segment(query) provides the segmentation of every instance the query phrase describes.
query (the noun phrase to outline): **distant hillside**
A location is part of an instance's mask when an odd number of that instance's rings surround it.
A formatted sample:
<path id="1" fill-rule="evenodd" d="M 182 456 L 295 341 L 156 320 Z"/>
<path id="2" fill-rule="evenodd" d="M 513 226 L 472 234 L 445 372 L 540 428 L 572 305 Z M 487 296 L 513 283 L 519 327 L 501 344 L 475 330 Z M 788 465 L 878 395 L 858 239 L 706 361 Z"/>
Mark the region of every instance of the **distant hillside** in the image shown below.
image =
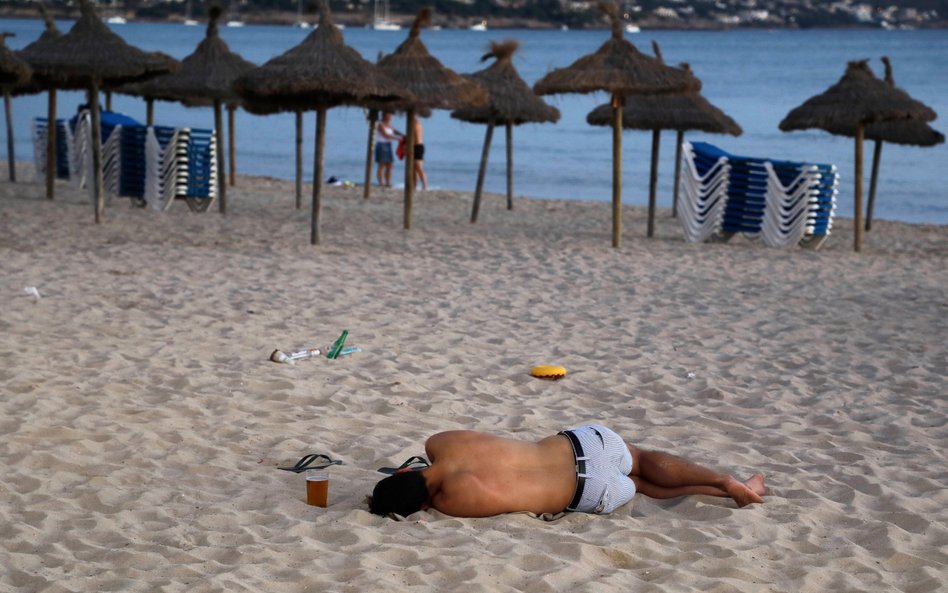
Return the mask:
<path id="1" fill-rule="evenodd" d="M 643 0 L 639 2 L 621 2 L 624 19 L 644 28 L 656 29 L 777 28 L 860 27 L 893 28 L 939 28 L 948 26 L 948 0 L 874 0 L 823 2 L 808 0 Z M 435 23 L 443 27 L 466 27 L 486 20 L 490 28 L 525 27 L 558 27 L 582 28 L 607 26 L 594 0 L 433 0 L 427 3 L 416 0 L 389 0 L 393 20 L 407 27 L 419 6 L 432 6 L 435 14 Z M 211 4 L 211 0 L 115 0 L 99 3 L 101 15 L 143 20 L 184 20 L 189 13 L 191 18 L 201 19 Z M 234 0 L 227 3 L 227 18 L 253 23 L 294 23 L 302 13 L 306 21 L 315 22 L 315 4 L 310 0 Z M 330 3 L 337 21 L 351 26 L 362 26 L 372 23 L 375 0 L 353 0 Z M 37 15 L 35 2 L 24 0 L 0 0 L 0 16 L 33 17 Z M 45 5 L 58 18 L 75 18 L 79 11 L 75 1 L 46 0 Z"/>

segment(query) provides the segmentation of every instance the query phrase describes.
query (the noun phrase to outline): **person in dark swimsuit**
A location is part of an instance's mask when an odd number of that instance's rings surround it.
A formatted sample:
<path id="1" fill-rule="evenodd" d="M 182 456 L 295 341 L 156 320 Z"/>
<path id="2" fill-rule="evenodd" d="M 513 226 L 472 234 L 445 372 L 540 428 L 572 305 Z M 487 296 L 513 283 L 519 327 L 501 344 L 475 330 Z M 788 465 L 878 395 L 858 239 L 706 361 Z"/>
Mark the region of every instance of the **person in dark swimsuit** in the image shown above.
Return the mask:
<path id="1" fill-rule="evenodd" d="M 427 176 L 425 171 L 423 162 L 425 153 L 425 149 L 423 135 L 423 127 L 421 122 L 421 118 L 415 118 L 414 159 L 414 169 L 416 185 L 420 182 L 423 190 L 427 190 L 428 184 Z"/>

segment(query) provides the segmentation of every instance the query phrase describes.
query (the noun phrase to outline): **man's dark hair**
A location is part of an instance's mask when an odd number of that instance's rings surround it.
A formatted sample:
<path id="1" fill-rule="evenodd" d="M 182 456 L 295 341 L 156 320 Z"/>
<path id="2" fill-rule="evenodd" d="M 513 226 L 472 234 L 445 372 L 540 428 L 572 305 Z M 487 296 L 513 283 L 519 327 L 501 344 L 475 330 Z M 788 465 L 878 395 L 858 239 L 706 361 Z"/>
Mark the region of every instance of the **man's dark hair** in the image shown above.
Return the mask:
<path id="1" fill-rule="evenodd" d="M 421 509 L 430 498 L 423 473 L 419 471 L 410 471 L 396 474 L 383 479 L 376 484 L 369 502 L 370 511 L 375 514 L 386 516 L 393 513 L 403 516 L 407 516 Z"/>

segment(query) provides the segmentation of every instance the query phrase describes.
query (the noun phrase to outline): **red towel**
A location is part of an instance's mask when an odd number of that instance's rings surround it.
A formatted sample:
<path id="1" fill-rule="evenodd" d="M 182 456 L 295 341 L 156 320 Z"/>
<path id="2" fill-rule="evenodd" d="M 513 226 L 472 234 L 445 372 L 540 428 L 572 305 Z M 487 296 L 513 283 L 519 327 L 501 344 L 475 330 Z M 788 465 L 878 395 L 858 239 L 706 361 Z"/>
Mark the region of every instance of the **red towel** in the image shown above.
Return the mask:
<path id="1" fill-rule="evenodd" d="M 399 141 L 398 145 L 396 149 L 396 153 L 399 160 L 403 160 L 405 156 L 406 150 L 406 137 L 402 136 Z"/>

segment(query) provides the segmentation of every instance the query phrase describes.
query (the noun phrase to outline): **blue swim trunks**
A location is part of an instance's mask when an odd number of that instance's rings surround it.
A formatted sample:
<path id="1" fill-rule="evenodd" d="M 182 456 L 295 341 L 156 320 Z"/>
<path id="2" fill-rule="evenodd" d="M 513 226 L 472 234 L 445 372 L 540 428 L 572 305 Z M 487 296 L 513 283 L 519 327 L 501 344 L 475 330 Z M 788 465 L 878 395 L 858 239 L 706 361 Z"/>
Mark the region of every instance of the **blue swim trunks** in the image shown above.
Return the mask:
<path id="1" fill-rule="evenodd" d="M 613 431 L 601 425 L 587 425 L 566 430 L 560 433 L 570 439 L 577 462 L 577 489 L 572 501 L 566 510 L 600 514 L 607 514 L 631 500 L 636 491 L 634 482 L 627 475 L 632 472 L 633 461 L 630 451 L 620 436 Z"/>

